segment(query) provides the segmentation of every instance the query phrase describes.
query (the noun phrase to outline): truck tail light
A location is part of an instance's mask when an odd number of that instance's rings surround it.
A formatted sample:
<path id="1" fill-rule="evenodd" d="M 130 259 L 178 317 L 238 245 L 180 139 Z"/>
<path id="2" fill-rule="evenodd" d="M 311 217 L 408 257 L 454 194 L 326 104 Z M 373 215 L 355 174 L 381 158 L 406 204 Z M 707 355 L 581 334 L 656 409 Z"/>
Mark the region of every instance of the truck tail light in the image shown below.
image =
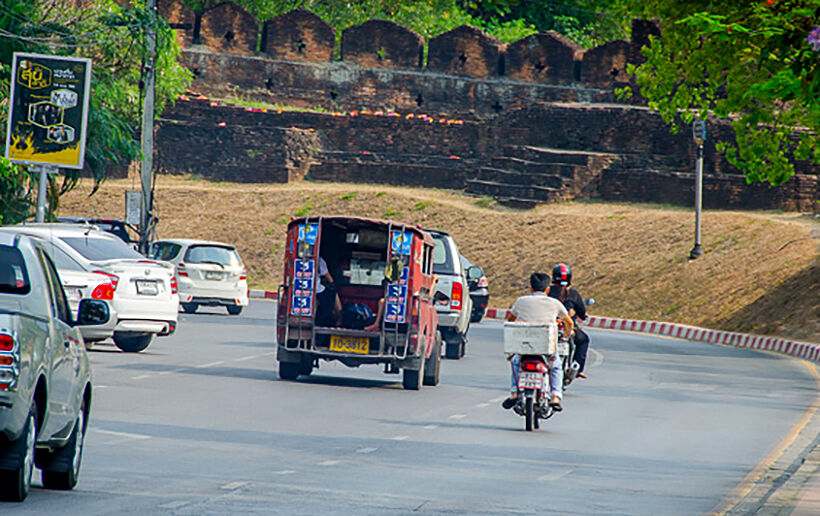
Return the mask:
<path id="1" fill-rule="evenodd" d="M 8 333 L 0 333 L 0 391 L 15 390 L 19 374 L 19 368 L 18 364 L 19 358 L 16 341 L 13 335 Z"/>
<path id="2" fill-rule="evenodd" d="M 103 275 L 109 278 L 109 280 L 113 288 L 113 290 L 116 290 L 119 281 L 119 277 L 113 274 L 104 271 L 98 270 L 92 272 Z"/>
<path id="3" fill-rule="evenodd" d="M 14 340 L 12 336 L 7 334 L 0 334 L 0 351 L 6 351 L 11 352 L 14 348 Z"/>
<path id="4" fill-rule="evenodd" d="M 450 304 L 451 308 L 457 310 L 461 310 L 462 306 L 463 288 L 462 284 L 458 282 L 453 282 L 450 299 Z"/>
<path id="5" fill-rule="evenodd" d="M 173 294 L 177 294 L 178 292 L 178 284 L 176 278 L 177 277 L 172 276 L 170 280 L 171 292 Z"/>
<path id="6" fill-rule="evenodd" d="M 117 285 L 112 282 L 107 282 L 99 285 L 94 289 L 91 295 L 92 299 L 103 300 L 112 300 Z"/>
<path id="7" fill-rule="evenodd" d="M 188 277 L 189 276 L 187 270 L 185 269 L 186 265 L 183 263 L 179 263 L 177 266 L 177 274 L 180 276 Z"/>

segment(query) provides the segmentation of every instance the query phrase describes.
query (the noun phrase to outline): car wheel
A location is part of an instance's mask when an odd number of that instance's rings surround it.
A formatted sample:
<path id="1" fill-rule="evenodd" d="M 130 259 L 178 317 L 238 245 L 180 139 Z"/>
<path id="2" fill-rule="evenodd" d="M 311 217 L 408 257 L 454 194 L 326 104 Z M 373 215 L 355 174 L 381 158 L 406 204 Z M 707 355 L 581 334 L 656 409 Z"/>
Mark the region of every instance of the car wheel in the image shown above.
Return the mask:
<path id="1" fill-rule="evenodd" d="M 403 368 L 403 388 L 406 390 L 420 390 L 423 382 L 424 372 L 426 360 L 420 360 L 418 369 Z"/>
<path id="2" fill-rule="evenodd" d="M 441 333 L 437 330 L 435 337 L 434 349 L 430 357 L 425 365 L 425 373 L 423 379 L 424 385 L 430 386 L 434 386 L 438 385 L 440 377 L 441 352 L 442 338 Z"/>
<path id="3" fill-rule="evenodd" d="M 113 339 L 116 346 L 124 352 L 139 352 L 147 348 L 150 344 L 153 338 L 154 334 L 150 333 L 120 332 L 114 332 Z"/>
<path id="4" fill-rule="evenodd" d="M 86 427 L 86 409 L 84 402 L 78 414 L 73 431 L 66 445 L 50 455 L 48 462 L 42 469 L 42 478 L 43 486 L 48 489 L 70 490 L 76 486 L 81 465 Z"/>
<path id="5" fill-rule="evenodd" d="M 301 363 L 297 362 L 279 362 L 279 367 L 278 372 L 281 379 L 286 380 L 296 380 L 299 376 L 301 367 Z"/>
<path id="6" fill-rule="evenodd" d="M 242 312 L 243 308 L 244 307 L 237 305 L 233 305 L 235 306 L 227 306 L 227 310 L 230 315 L 238 315 Z"/>
<path id="7" fill-rule="evenodd" d="M 198 307 L 199 306 L 195 303 L 180 303 L 180 305 L 184 313 L 188 313 L 190 314 L 195 313 Z"/>
<path id="8" fill-rule="evenodd" d="M 446 340 L 445 358 L 458 360 L 463 357 L 465 353 L 466 341 L 466 337 L 459 333 L 453 333 L 450 339 Z"/>
<path id="9" fill-rule="evenodd" d="M 37 430 L 37 415 L 36 404 L 32 403 L 27 420 L 21 435 L 14 441 L 9 444 L 6 452 L 16 456 L 16 467 L 11 470 L 0 470 L 0 499 L 19 502 L 24 500 L 29 493 L 35 458 L 35 449 Z"/>

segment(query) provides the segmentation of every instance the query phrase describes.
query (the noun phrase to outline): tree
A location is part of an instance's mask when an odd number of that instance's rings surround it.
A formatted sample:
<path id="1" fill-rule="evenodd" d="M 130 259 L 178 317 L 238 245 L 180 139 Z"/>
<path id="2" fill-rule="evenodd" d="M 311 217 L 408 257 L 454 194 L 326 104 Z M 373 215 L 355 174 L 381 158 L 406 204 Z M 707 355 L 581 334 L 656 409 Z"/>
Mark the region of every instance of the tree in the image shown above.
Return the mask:
<path id="1" fill-rule="evenodd" d="M 704 119 L 710 114 L 730 119 L 736 136 L 736 142 L 723 142 L 718 145 L 729 161 L 746 173 L 748 183 L 759 181 L 777 185 L 784 183 L 795 173 L 794 161 L 805 160 L 820 164 L 820 147 L 817 132 L 820 127 L 820 31 L 820 0 L 763 0 L 756 2 L 721 0 L 689 2 L 670 0 L 631 1 L 631 7 L 639 14 L 660 19 L 662 36 L 642 50 L 647 62 L 629 69 L 634 74 L 642 96 L 677 130 L 697 117 Z"/>
<path id="2" fill-rule="evenodd" d="M 153 27 L 158 35 L 157 60 L 157 115 L 164 106 L 184 92 L 191 80 L 191 73 L 178 63 L 179 49 L 170 29 L 162 18 L 147 10 L 141 0 L 135 1 L 132 5 L 120 6 L 113 0 L 87 0 L 81 8 L 72 0 L 0 0 L 0 104 L 8 106 L 11 56 L 16 51 L 92 58 L 93 67 L 86 152 L 86 171 L 100 184 L 110 167 L 126 165 L 140 156 L 137 132 L 139 125 L 142 75 L 147 58 L 144 37 L 146 27 Z M 27 171 L 0 158 L 0 191 L 3 195 L 0 211 L 3 223 L 18 222 L 28 217 L 32 190 Z M 52 181 L 51 189 L 54 199 L 74 187 L 80 175 L 79 171 L 66 169 L 59 189 Z M 6 108 L 0 121 L 5 129 Z M 49 204 L 52 210 L 57 202 Z"/>

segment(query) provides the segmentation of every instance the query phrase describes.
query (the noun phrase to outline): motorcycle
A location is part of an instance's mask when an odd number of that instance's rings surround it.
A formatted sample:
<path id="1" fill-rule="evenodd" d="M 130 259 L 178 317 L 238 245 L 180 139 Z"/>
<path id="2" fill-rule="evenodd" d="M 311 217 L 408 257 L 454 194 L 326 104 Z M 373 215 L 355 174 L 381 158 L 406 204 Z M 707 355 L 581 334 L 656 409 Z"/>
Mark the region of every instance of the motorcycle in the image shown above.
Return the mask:
<path id="1" fill-rule="evenodd" d="M 519 394 L 517 403 L 512 407 L 515 413 L 525 418 L 525 431 L 531 431 L 540 427 L 539 421 L 549 419 L 556 412 L 549 405 L 549 372 L 548 359 L 556 353 L 558 325 L 554 323 L 529 323 L 507 322 L 504 326 L 504 351 L 508 354 L 519 355 L 517 388 Z"/>

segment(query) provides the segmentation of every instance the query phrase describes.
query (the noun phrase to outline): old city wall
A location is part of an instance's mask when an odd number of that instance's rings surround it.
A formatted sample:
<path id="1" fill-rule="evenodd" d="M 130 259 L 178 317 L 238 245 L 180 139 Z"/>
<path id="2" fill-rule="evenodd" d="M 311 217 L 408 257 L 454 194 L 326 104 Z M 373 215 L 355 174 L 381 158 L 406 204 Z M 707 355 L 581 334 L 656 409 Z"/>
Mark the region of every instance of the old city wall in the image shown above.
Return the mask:
<path id="1" fill-rule="evenodd" d="M 504 152 L 505 144 L 617 153 L 620 157 L 595 180 L 593 196 L 621 200 L 691 203 L 690 172 L 696 151 L 688 134 L 672 135 L 659 116 L 643 107 L 639 98 L 626 105 L 615 96 L 615 88 L 632 85 L 625 65 L 641 61 L 639 48 L 660 32 L 652 22 L 635 21 L 631 41 L 614 41 L 586 51 L 557 34 L 537 34 L 507 45 L 473 27 L 460 27 L 425 42 L 423 37 L 390 21 L 374 20 L 343 30 L 334 58 L 335 33 L 332 27 L 311 12 L 298 9 L 262 23 L 233 3 L 224 3 L 195 14 L 175 0 L 162 0 L 159 8 L 172 24 L 183 49 L 182 61 L 196 75 L 191 91 L 209 97 L 230 97 L 345 112 L 345 116 L 304 112 L 258 113 L 211 102 L 180 102 L 168 111 L 158 130 L 158 160 L 162 172 L 183 173 L 226 160 L 231 164 L 209 174 L 246 181 L 284 181 L 307 174 L 316 179 L 422 185 L 461 189 L 480 166 Z M 715 142 L 733 137 L 730 126 L 710 120 L 706 157 L 706 206 L 812 209 L 817 198 L 817 168 L 802 167 L 800 176 L 776 191 L 765 187 L 750 187 L 715 148 Z M 212 134 L 220 156 L 193 150 L 208 143 Z M 265 162 L 250 158 L 262 152 L 283 157 Z M 440 119 L 458 118 L 459 124 L 439 123 Z M 187 152 L 175 151 L 187 140 Z M 431 120 L 416 118 L 429 112 Z M 286 148 L 293 141 L 297 151 Z"/>

